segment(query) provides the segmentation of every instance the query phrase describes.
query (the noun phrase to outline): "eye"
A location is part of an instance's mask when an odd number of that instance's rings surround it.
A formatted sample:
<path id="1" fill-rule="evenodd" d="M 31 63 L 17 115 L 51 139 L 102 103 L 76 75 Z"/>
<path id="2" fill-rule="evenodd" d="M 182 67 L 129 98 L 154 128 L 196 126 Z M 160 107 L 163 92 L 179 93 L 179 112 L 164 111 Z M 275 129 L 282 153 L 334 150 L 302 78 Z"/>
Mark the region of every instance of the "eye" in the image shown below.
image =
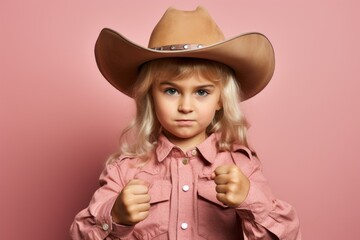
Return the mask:
<path id="1" fill-rule="evenodd" d="M 202 89 L 198 89 L 200 90 L 197 90 L 196 94 L 200 96 L 207 96 L 209 93 L 209 91 Z"/>
<path id="2" fill-rule="evenodd" d="M 164 90 L 164 93 L 170 95 L 177 95 L 178 93 L 178 91 L 174 88 L 168 88 Z"/>

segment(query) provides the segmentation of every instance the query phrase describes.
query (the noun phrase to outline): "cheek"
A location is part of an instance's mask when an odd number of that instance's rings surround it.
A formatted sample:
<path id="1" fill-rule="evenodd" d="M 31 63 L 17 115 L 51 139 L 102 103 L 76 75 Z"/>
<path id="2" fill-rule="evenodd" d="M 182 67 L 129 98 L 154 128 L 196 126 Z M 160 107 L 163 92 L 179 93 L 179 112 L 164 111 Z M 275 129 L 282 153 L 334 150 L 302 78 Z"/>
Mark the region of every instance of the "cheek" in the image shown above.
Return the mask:
<path id="1" fill-rule="evenodd" d="M 155 112 L 157 117 L 160 122 L 162 122 L 162 119 L 166 119 L 167 115 L 168 115 L 168 111 L 167 111 L 163 108 L 159 107 L 161 108 L 157 107 L 159 108 L 156 108 Z"/>
<path id="2" fill-rule="evenodd" d="M 203 123 L 206 124 L 210 124 L 214 117 L 216 112 L 215 109 L 203 108 L 201 114 L 202 118 L 201 118 Z"/>
<path id="3" fill-rule="evenodd" d="M 214 101 L 208 104 L 207 107 L 200 108 L 201 114 L 203 117 L 204 121 L 206 121 L 210 123 L 213 119 L 216 113 L 216 111 L 220 110 L 222 106 L 221 107 L 220 101 L 221 100 L 217 101 L 214 100 Z"/>
<path id="4" fill-rule="evenodd" d="M 170 104 L 169 104 L 165 101 L 161 101 L 161 99 L 158 99 L 154 101 L 154 109 L 157 117 L 161 122 L 161 119 L 166 117 L 166 116 L 170 115 L 171 109 L 172 109 Z"/>

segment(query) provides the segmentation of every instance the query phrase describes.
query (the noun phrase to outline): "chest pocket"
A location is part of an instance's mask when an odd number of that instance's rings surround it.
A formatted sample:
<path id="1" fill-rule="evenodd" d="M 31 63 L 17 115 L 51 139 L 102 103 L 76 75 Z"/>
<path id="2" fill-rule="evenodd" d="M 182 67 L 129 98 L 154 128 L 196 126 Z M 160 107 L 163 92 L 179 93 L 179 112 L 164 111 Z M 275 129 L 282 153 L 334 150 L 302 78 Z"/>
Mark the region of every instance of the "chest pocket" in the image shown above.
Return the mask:
<path id="1" fill-rule="evenodd" d="M 237 215 L 235 209 L 226 206 L 216 199 L 216 194 L 215 185 L 214 181 L 204 178 L 198 180 L 198 191 L 197 210 L 198 220 L 197 218 L 199 235 L 204 239 L 210 239 L 208 240 L 217 239 L 225 239 L 229 240 L 236 239 L 243 239 L 242 236 L 241 223 L 238 222 Z"/>
<path id="2" fill-rule="evenodd" d="M 150 204 L 151 206 L 149 216 L 144 220 L 135 225 L 134 231 L 131 236 L 124 239 L 129 240 L 168 240 L 168 228 L 170 207 L 171 185 L 170 181 L 162 180 L 154 180 L 150 186 L 149 193 L 151 197 Z"/>

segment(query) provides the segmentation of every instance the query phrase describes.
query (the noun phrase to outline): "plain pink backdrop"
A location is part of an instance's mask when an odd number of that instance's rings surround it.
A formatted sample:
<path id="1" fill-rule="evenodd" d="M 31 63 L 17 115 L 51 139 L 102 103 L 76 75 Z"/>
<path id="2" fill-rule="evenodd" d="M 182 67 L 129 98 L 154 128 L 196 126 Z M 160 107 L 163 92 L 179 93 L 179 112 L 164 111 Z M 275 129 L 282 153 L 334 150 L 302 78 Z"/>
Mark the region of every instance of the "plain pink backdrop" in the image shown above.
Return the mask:
<path id="1" fill-rule="evenodd" d="M 145 45 L 152 29 L 167 7 L 171 5 L 186 10 L 194 9 L 198 4 L 204 5 L 212 15 L 228 38 L 244 32 L 258 31 L 267 35 L 273 43 L 276 54 L 276 70 L 272 81 L 261 94 L 243 104 L 252 126 L 249 132 L 250 140 L 262 160 L 266 174 L 276 195 L 292 204 L 299 214 L 304 239 L 352 239 L 360 234 L 358 219 L 360 215 L 359 161 L 360 111 L 360 21 L 357 1 L 224 1 L 137 1 L 133 0 L 83 1 L 57 1 L 33 0 L 29 1 L 0 1 L 0 139 L 0 178 L 0 229 L 1 239 L 68 239 L 68 230 L 75 214 L 87 205 L 93 192 L 98 186 L 97 180 L 107 156 L 115 150 L 120 131 L 132 117 L 134 110 L 131 100 L 118 92 L 103 79 L 96 66 L 93 51 L 94 44 L 100 30 L 104 27 L 111 27 L 139 44 Z"/>

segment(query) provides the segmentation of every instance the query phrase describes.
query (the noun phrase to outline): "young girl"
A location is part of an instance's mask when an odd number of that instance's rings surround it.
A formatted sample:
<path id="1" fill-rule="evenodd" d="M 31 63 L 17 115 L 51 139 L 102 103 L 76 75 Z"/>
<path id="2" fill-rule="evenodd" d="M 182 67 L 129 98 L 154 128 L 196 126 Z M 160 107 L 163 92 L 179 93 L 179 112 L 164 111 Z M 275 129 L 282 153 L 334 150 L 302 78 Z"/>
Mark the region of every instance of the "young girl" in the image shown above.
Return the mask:
<path id="1" fill-rule="evenodd" d="M 70 232 L 72 239 L 235 239 L 301 239 L 298 218 L 290 205 L 274 197 L 263 175 L 260 162 L 246 141 L 247 123 L 237 103 L 253 96 L 263 89 L 270 80 L 274 69 L 274 55 L 272 47 L 267 38 L 258 33 L 245 34 L 226 41 L 221 31 L 201 6 L 194 11 L 180 11 L 172 8 L 168 9 L 153 31 L 148 48 L 138 46 L 110 29 L 105 29 L 101 32 L 95 47 L 96 58 L 100 70 L 107 80 L 122 92 L 135 99 L 137 109 L 135 121 L 123 132 L 120 152 L 109 160 L 100 178 L 101 187 L 96 191 L 88 207 L 79 213 L 72 224 Z"/>

